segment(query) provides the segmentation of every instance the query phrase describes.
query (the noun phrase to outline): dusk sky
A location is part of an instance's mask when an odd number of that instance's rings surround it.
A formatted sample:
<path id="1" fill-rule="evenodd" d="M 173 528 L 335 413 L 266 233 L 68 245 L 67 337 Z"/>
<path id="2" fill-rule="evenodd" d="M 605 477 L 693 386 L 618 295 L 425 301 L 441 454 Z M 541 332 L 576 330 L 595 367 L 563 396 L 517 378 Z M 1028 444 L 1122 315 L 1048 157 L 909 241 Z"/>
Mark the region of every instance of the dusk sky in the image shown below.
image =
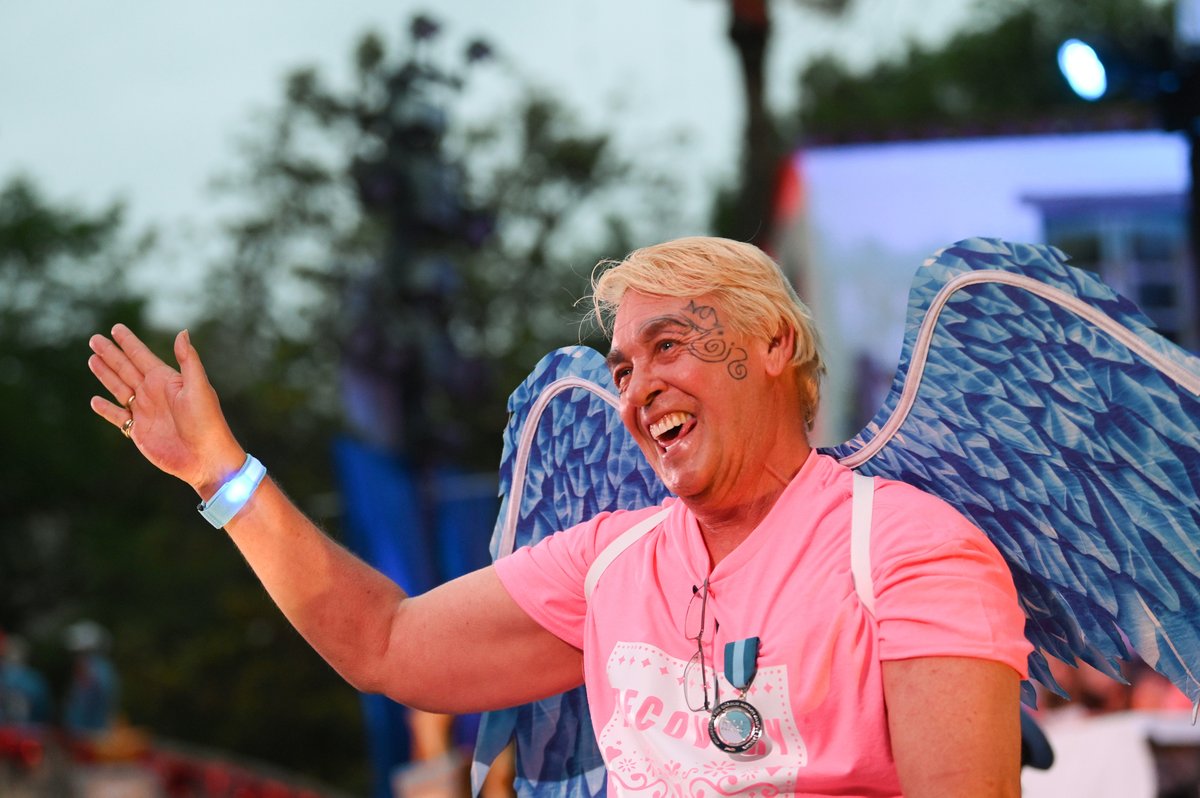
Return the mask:
<path id="1" fill-rule="evenodd" d="M 0 180 L 22 171 L 36 179 L 52 197 L 99 203 L 123 196 L 139 219 L 167 222 L 204 219 L 208 180 L 227 166 L 238 136 L 251 129 L 253 114 L 277 103 L 283 76 L 294 67 L 315 63 L 333 80 L 347 77 L 352 46 L 362 32 L 373 27 L 390 34 L 427 6 L 408 0 L 358 0 L 336 4 L 314 0 L 164 4 L 143 0 L 114 4 L 85 3 L 78 0 L 5 3 L 0 16 Z M 680 155 L 691 174 L 706 181 L 728 173 L 735 157 L 741 110 L 736 63 L 725 35 L 727 4 L 718 0 L 617 0 L 594 1 L 520 0 L 500 5 L 482 0 L 447 0 L 432 12 L 444 22 L 446 45 L 456 47 L 475 35 L 489 38 L 514 70 L 569 100 L 588 120 L 607 119 L 631 141 L 666 141 L 676 131 L 687 131 L 692 141 Z M 837 48 L 857 63 L 900 51 L 909 39 L 934 40 L 965 20 L 973 0 L 859 0 L 855 11 L 838 24 L 786 2 L 774 2 L 776 30 L 772 60 L 771 92 L 777 102 L 793 102 L 796 70 L 809 53 Z M 490 91 L 485 78 L 476 95 Z"/>

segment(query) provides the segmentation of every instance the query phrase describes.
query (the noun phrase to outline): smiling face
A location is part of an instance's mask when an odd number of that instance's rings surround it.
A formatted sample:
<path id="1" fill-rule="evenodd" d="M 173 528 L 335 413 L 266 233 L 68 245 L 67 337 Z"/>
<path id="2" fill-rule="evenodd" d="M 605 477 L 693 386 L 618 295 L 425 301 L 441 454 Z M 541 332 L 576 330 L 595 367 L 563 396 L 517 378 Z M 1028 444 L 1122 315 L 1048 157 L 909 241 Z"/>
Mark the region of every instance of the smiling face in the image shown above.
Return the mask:
<path id="1" fill-rule="evenodd" d="M 790 340 L 763 341 L 738 334 L 728 327 L 719 303 L 710 295 L 688 298 L 654 296 L 632 291 L 625 293 L 615 318 L 609 364 L 619 392 L 622 419 L 656 472 L 671 491 L 690 504 L 730 509 L 761 496 L 780 462 L 781 430 L 797 427 L 781 418 L 798 414 L 794 379 L 787 373 L 790 363 Z M 795 456 L 795 446 L 783 453 Z"/>

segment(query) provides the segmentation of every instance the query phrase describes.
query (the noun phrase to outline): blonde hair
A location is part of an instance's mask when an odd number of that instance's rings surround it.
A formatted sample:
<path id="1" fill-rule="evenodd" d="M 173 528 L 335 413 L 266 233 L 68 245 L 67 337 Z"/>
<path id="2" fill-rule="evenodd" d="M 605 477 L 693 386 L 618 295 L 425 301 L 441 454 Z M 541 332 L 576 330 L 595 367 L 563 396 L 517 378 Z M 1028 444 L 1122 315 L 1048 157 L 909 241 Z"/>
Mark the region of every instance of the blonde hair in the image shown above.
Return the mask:
<path id="1" fill-rule="evenodd" d="M 622 261 L 602 261 L 592 276 L 592 315 L 605 334 L 611 337 L 613 321 L 625 293 L 631 290 L 651 296 L 688 297 L 712 294 L 725 312 L 727 325 L 737 333 L 770 341 L 786 326 L 795 333 L 795 349 L 792 360 L 807 420 L 811 426 L 819 400 L 820 379 L 826 370 L 820 355 L 816 330 L 810 313 L 775 262 L 755 245 L 714 237 L 687 237 L 635 250 Z"/>

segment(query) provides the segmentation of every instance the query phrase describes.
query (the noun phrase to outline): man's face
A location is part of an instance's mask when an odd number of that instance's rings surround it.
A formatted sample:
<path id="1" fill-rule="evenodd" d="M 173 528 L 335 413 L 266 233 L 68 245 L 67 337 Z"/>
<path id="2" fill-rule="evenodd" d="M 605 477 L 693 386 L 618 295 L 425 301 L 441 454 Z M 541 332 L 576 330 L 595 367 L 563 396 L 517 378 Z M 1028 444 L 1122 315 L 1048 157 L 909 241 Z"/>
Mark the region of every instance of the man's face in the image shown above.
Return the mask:
<path id="1" fill-rule="evenodd" d="M 725 501 L 754 486 L 746 482 L 772 433 L 772 408 L 766 397 L 763 361 L 766 344 L 736 334 L 727 325 L 724 311 L 709 294 L 693 298 L 657 297 L 630 291 L 624 295 L 615 319 L 609 365 L 620 395 L 620 412 L 624 422 L 653 468 L 671 491 L 682 498 Z"/>

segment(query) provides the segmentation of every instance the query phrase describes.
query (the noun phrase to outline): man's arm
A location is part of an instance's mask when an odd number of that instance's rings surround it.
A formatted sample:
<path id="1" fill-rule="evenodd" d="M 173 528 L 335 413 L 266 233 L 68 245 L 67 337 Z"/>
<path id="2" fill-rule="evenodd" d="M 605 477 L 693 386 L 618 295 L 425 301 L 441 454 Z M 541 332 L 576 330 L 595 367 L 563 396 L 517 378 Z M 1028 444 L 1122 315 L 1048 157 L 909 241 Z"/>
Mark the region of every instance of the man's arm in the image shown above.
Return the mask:
<path id="1" fill-rule="evenodd" d="M 288 620 L 341 675 L 360 690 L 384 693 L 402 703 L 433 711 L 456 712 L 510 705 L 557 692 L 582 683 L 581 653 L 540 627 L 513 601 L 491 568 L 483 569 L 410 600 L 396 584 L 329 539 L 300 512 L 269 477 L 225 528 Z M 164 363 L 123 325 L 113 328 L 113 339 L 93 335 L 89 367 L 119 404 L 94 396 L 92 410 L 118 428 L 126 427 L 139 451 L 156 467 L 189 483 L 205 501 L 241 467 L 246 455 L 225 421 L 218 398 L 185 331 L 178 336 L 174 346 L 179 372 Z"/>
<path id="2" fill-rule="evenodd" d="M 305 519 L 273 482 L 266 481 L 226 529 L 287 619 L 344 678 L 361 691 L 384 693 L 402 704 L 437 712 L 468 712 L 517 704 L 566 690 L 582 682 L 582 654 L 534 622 L 511 597 L 490 566 L 414 597 L 408 598 L 394 582 L 329 539 Z"/>
<path id="3" fill-rule="evenodd" d="M 903 791 L 907 798 L 962 798 L 1015 798 L 1020 795 L 1020 758 L 1019 675 L 1009 666 L 988 660 L 958 657 L 932 657 L 882 662 L 882 671 L 892 748 Z"/>

